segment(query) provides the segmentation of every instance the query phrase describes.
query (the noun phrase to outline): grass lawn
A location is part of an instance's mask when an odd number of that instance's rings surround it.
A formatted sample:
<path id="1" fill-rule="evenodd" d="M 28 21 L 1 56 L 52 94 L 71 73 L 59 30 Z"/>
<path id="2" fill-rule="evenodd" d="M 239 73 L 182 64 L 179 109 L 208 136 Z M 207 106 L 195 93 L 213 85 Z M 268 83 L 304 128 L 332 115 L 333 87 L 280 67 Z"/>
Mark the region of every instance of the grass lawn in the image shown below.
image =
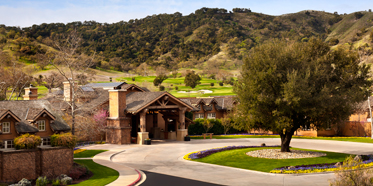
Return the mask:
<path id="1" fill-rule="evenodd" d="M 108 184 L 114 181 L 119 177 L 119 173 L 115 170 L 112 169 L 98 164 L 94 162 L 92 161 L 94 160 L 75 160 L 73 161 L 79 164 L 86 165 L 90 171 L 94 174 L 92 177 L 85 181 L 78 183 L 80 184 L 74 184 L 77 186 L 89 186 L 93 185 L 98 186 L 103 186 Z"/>
<path id="2" fill-rule="evenodd" d="M 373 139 L 372 139 L 369 137 L 317 137 L 299 136 L 294 136 L 291 138 L 302 139 L 307 139 L 326 140 L 344 141 L 353 142 L 372 143 L 373 143 Z M 223 135 L 221 136 L 217 135 L 213 135 L 213 138 L 216 139 L 226 139 L 245 138 L 281 138 L 277 135 L 264 136 L 260 135 L 240 135 L 234 136 L 229 135 L 225 136 Z M 191 139 L 203 139 L 203 137 L 197 136 L 191 136 Z"/>
<path id="3" fill-rule="evenodd" d="M 312 164 L 331 163 L 342 162 L 347 157 L 351 155 L 347 154 L 339 153 L 320 151 L 316 152 L 322 152 L 327 154 L 327 156 L 314 158 L 290 159 L 273 159 L 257 158 L 246 155 L 246 152 L 256 150 L 265 149 L 263 148 L 246 148 L 244 149 L 229 150 L 225 151 L 216 153 L 201 159 L 191 160 L 194 161 L 220 165 L 239 168 L 252 170 L 265 172 L 269 172 L 274 169 L 286 166 L 307 165 Z M 297 150 L 309 150 L 307 149 L 290 148 Z M 315 149 L 311 151 L 316 151 Z"/>
<path id="4" fill-rule="evenodd" d="M 85 150 L 85 151 L 75 154 L 74 153 L 74 158 L 89 158 L 93 157 L 98 154 L 104 152 L 108 150 Z"/>
<path id="5" fill-rule="evenodd" d="M 201 84 L 197 85 L 194 89 L 185 86 L 184 81 L 185 77 L 180 77 L 178 78 L 169 78 L 165 80 L 162 84 L 162 85 L 166 87 L 166 90 L 176 97 L 202 97 L 215 96 L 234 95 L 232 86 L 224 84 L 225 85 L 221 86 L 218 84 L 220 81 L 212 79 L 202 77 Z M 156 76 L 136 76 L 134 81 L 133 82 L 131 77 L 128 77 L 116 78 L 117 81 L 125 81 L 128 83 L 132 84 L 136 84 L 138 85 L 143 82 L 153 83 L 154 80 Z M 198 91 L 201 90 L 210 90 L 214 92 L 212 93 L 203 94 L 199 93 L 179 93 L 179 91 Z M 214 86 L 211 86 L 211 83 L 214 83 Z M 176 85 L 178 88 L 178 90 L 175 89 Z"/>

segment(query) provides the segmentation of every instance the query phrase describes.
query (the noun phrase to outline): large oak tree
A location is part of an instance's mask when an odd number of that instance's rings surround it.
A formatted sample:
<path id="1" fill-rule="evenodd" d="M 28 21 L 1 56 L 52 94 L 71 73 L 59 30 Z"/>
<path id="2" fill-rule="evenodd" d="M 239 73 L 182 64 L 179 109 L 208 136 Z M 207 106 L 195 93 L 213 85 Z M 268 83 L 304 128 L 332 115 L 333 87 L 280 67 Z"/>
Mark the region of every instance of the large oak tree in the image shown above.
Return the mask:
<path id="1" fill-rule="evenodd" d="M 372 82 L 370 80 L 370 67 L 364 64 L 360 64 L 358 56 L 355 52 L 340 50 L 330 50 L 329 46 L 320 40 L 312 39 L 308 42 L 290 42 L 282 40 L 273 40 L 254 48 L 251 53 L 245 60 L 241 75 L 234 89 L 238 96 L 240 103 L 238 106 L 238 120 L 237 127 L 243 129 L 259 128 L 279 133 L 281 140 L 281 152 L 288 152 L 291 139 L 295 131 L 301 127 L 313 127 L 317 129 L 325 128 L 328 123 L 337 123 L 347 119 L 354 111 L 357 104 L 367 99 Z"/>

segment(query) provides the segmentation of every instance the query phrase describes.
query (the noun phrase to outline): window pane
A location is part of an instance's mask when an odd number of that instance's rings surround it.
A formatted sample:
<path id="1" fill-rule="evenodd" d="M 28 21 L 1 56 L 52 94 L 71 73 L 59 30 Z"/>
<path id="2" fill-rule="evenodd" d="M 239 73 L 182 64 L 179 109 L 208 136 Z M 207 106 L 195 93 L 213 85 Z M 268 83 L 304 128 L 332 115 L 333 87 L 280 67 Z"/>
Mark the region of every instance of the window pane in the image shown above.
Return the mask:
<path id="1" fill-rule="evenodd" d="M 3 121 L 2 126 L 3 133 L 10 133 L 10 122 L 4 122 Z"/>

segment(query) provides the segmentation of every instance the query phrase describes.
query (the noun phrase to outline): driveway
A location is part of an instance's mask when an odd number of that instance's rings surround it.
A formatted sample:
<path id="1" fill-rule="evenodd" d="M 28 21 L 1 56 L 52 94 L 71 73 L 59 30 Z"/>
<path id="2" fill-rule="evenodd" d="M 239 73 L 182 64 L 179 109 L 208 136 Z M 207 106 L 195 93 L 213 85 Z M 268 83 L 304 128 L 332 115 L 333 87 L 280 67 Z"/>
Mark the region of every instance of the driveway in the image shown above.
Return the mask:
<path id="1" fill-rule="evenodd" d="M 125 152 L 119 154 L 113 157 L 112 161 L 119 164 L 123 164 L 130 167 L 144 171 L 148 176 L 147 180 L 142 184 L 147 185 L 183 185 L 174 183 L 190 183 L 185 185 L 235 185 L 252 185 L 259 186 L 263 185 L 288 186 L 314 186 L 316 185 L 325 186 L 329 185 L 329 180 L 334 178 L 334 173 L 307 174 L 299 175 L 290 175 L 272 174 L 235 168 L 195 162 L 183 160 L 184 155 L 191 152 L 212 148 L 233 145 L 259 145 L 262 143 L 269 145 L 276 145 L 280 144 L 280 138 L 243 138 L 239 139 L 217 139 L 195 140 L 188 142 L 172 142 L 152 141 L 152 145 L 149 146 L 129 145 Z M 301 148 L 356 154 L 373 154 L 373 144 L 346 142 L 326 140 L 292 139 L 291 146 Z"/>

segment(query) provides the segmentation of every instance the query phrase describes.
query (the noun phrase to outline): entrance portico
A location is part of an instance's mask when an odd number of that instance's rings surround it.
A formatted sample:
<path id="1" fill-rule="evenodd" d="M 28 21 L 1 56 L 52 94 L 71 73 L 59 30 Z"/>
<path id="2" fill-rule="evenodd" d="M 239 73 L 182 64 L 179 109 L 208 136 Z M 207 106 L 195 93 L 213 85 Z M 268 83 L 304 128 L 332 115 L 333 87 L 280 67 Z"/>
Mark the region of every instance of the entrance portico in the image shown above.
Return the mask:
<path id="1" fill-rule="evenodd" d="M 109 90 L 109 102 L 110 110 L 108 120 L 108 125 L 107 142 L 119 144 L 127 144 L 131 143 L 131 138 L 135 137 L 138 144 L 144 144 L 145 139 L 149 138 L 177 140 L 182 141 L 188 133 L 186 125 L 192 121 L 185 118 L 185 112 L 193 110 L 193 107 L 173 96 L 167 92 L 132 92 L 128 93 L 123 90 Z"/>

